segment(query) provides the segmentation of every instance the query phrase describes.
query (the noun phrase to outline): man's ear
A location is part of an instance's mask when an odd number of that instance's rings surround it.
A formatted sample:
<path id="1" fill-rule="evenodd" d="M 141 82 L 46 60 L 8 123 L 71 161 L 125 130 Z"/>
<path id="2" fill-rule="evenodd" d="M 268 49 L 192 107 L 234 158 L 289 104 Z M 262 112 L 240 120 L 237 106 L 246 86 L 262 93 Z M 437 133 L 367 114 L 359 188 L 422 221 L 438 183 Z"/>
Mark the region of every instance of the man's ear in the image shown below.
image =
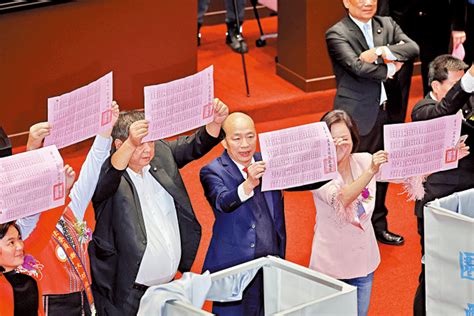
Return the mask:
<path id="1" fill-rule="evenodd" d="M 346 9 L 348 10 L 349 6 L 349 0 L 343 0 L 343 4 Z"/>
<path id="2" fill-rule="evenodd" d="M 228 148 L 226 139 L 225 138 L 221 141 L 221 145 L 226 149 Z"/>
<path id="3" fill-rule="evenodd" d="M 434 79 L 431 83 L 431 88 L 434 94 L 437 95 L 439 91 L 441 83 L 439 81 L 435 80 Z"/>
<path id="4" fill-rule="evenodd" d="M 123 143 L 120 139 L 115 139 L 114 142 L 115 148 L 118 150 L 121 146 Z"/>

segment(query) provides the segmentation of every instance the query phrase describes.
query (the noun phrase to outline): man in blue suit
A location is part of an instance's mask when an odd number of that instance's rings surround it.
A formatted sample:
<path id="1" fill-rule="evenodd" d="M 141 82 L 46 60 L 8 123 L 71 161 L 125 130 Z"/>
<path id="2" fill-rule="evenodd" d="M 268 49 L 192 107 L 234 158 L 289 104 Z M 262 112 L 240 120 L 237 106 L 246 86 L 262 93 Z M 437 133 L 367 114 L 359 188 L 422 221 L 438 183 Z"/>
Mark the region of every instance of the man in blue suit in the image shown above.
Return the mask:
<path id="1" fill-rule="evenodd" d="M 257 134 L 253 120 L 246 114 L 237 112 L 229 115 L 222 125 L 226 135 L 222 143 L 225 149 L 222 155 L 201 169 L 200 178 L 207 198 L 214 212 L 215 220 L 211 242 L 204 263 L 203 270 L 214 272 L 267 255 L 274 255 L 284 258 L 286 242 L 283 195 L 281 191 L 273 191 L 261 192 L 260 180 L 265 171 L 265 162 L 261 161 L 261 154 L 255 152 L 257 143 Z M 261 270 L 245 290 L 241 301 L 221 303 L 217 302 L 213 304 L 213 313 L 220 315 L 242 316 L 263 315 L 264 311 L 263 296 L 263 274 Z M 307 190 L 316 189 L 325 183 L 321 182 L 296 188 L 290 190 Z"/>
<path id="2" fill-rule="evenodd" d="M 261 192 L 260 180 L 265 170 L 265 164 L 261 159 L 260 153 L 255 153 L 257 141 L 257 135 L 253 120 L 245 114 L 236 112 L 230 115 L 224 122 L 223 126 L 226 136 L 222 143 L 226 150 L 223 154 L 201 169 L 200 178 L 207 198 L 215 215 L 215 220 L 211 242 L 205 260 L 203 270 L 218 271 L 250 260 L 269 255 L 285 256 L 286 234 L 283 207 L 283 196 L 281 191 Z M 223 303 L 214 303 L 213 312 L 218 315 L 263 315 L 263 282 L 262 271 L 260 271 L 244 292 L 242 301 Z"/>

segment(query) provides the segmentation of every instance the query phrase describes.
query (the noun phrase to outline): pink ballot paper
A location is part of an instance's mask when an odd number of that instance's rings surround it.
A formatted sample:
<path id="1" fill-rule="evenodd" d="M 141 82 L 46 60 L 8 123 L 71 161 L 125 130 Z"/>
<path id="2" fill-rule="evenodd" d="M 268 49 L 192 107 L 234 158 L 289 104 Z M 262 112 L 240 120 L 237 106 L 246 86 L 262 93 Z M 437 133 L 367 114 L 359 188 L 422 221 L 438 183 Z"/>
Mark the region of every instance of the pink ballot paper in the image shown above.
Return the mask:
<path id="1" fill-rule="evenodd" d="M 143 142 L 157 140 L 176 135 L 181 133 L 209 123 L 213 121 L 214 113 L 213 101 L 214 97 L 213 74 L 213 65 L 192 76 L 190 76 L 167 83 L 144 87 L 145 99 L 145 118 L 150 122 L 149 129 L 149 135 L 144 138 Z"/>
<path id="2" fill-rule="evenodd" d="M 461 125 L 463 118 L 460 111 L 457 114 L 424 121 L 408 123 L 384 125 L 384 143 L 385 149 L 388 153 L 388 162 L 381 167 L 381 179 L 393 179 L 404 178 L 417 175 L 423 175 L 444 170 L 457 168 L 458 164 L 458 152 L 456 146 L 460 136 Z"/>
<path id="3" fill-rule="evenodd" d="M 3 158 L 0 158 L 0 224 L 37 213 L 65 204 L 65 176 L 63 168 L 63 161 L 57 149 L 54 145 L 39 149 Z"/>
<path id="4" fill-rule="evenodd" d="M 112 112 L 111 108 L 113 93 L 113 82 L 112 71 L 101 78 L 85 86 L 73 91 L 60 96 L 54 97 L 48 99 L 48 121 L 52 126 L 51 135 L 45 138 L 45 146 L 55 144 L 59 149 L 94 136 L 112 127 Z"/>
<path id="5" fill-rule="evenodd" d="M 262 183 L 262 191 L 281 189 L 304 185 L 335 178 L 337 170 L 337 162 L 335 145 L 326 124 L 323 121 L 305 125 L 259 134 L 260 145 L 262 154 L 262 158 L 266 163 L 266 170 L 263 176 Z"/>

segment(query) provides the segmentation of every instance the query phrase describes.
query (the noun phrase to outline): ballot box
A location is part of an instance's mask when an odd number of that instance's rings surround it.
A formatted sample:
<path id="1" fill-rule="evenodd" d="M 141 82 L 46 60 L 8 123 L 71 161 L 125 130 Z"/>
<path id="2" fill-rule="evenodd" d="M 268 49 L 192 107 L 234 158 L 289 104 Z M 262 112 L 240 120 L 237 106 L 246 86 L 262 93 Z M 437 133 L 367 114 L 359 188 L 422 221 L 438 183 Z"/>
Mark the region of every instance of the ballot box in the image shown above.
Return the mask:
<path id="1" fill-rule="evenodd" d="M 263 267 L 264 282 L 265 315 L 357 315 L 357 289 L 345 283 L 304 267 L 279 258 L 269 256 L 248 262 L 211 274 L 212 285 L 207 298 L 212 299 L 213 293 L 219 293 L 221 281 L 247 273 L 251 273 Z M 165 315 L 213 315 L 212 313 L 206 312 L 179 301 L 172 301 L 165 304 Z"/>
<path id="2" fill-rule="evenodd" d="M 426 310 L 428 315 L 474 315 L 474 189 L 455 193 L 447 197 L 436 200 L 425 205 L 424 209 L 425 251 Z"/>

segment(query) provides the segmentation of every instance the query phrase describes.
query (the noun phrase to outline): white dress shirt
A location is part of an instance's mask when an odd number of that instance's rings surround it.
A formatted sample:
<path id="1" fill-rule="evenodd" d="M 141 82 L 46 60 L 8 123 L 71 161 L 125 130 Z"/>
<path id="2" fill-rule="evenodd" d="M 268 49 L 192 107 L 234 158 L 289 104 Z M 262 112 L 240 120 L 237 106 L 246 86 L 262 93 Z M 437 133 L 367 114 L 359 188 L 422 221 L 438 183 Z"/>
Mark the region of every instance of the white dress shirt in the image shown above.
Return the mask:
<path id="1" fill-rule="evenodd" d="M 244 190 L 243 185 L 243 183 L 241 183 L 238 188 L 238 195 L 242 203 L 243 202 L 244 202 L 250 198 L 253 197 L 254 193 L 253 190 L 247 195 Z M 248 178 L 247 174 L 244 170 L 245 166 L 237 162 L 233 159 L 231 157 L 231 159 L 235 164 L 239 170 L 245 180 Z M 255 160 L 252 156 L 251 164 L 255 163 Z"/>
<path id="2" fill-rule="evenodd" d="M 145 225 L 147 238 L 147 243 L 144 255 L 141 262 L 136 280 L 137 283 L 149 286 L 159 285 L 171 281 L 176 274 L 181 257 L 181 246 L 178 222 L 176 210 L 173 198 L 150 173 L 150 165 L 148 165 L 141 170 L 143 175 L 139 174 L 127 167 L 127 171 L 137 191 Z"/>

